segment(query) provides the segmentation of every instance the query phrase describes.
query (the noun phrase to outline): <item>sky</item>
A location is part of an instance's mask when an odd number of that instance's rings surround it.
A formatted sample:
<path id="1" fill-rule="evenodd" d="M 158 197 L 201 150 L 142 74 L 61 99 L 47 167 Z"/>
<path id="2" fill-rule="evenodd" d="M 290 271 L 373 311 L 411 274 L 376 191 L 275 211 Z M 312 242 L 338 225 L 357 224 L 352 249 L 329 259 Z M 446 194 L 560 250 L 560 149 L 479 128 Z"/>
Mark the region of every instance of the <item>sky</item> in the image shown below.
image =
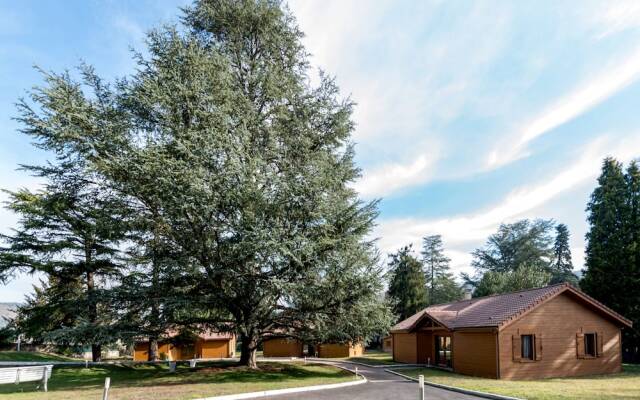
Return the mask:
<path id="1" fill-rule="evenodd" d="M 357 103 L 353 117 L 357 125 L 353 135 L 362 178 L 353 184 L 364 200 L 380 198 L 380 214 L 373 234 L 383 255 L 411 243 L 418 249 L 424 235 L 441 234 L 454 272 L 471 272 L 471 251 L 483 244 L 499 225 L 525 218 L 548 218 L 569 226 L 575 270 L 583 268 L 586 225 L 585 209 L 604 157 L 612 155 L 625 163 L 640 156 L 640 1 L 541 1 L 339 0 L 292 0 L 286 3 L 306 35 L 303 41 L 310 55 L 312 83 L 320 70 L 334 76 L 343 94 Z M 38 181 L 17 169 L 19 164 L 44 162 L 48 155 L 34 148 L 28 139 L 17 130 L 15 102 L 43 80 L 33 66 L 57 72 L 76 67 L 81 61 L 94 65 L 100 75 L 110 79 L 132 73 L 131 49 L 144 50 L 145 32 L 162 24 L 176 23 L 185 0 L 66 0 L 62 8 L 58 2 L 0 0 L 0 188 L 12 190 L 22 187 L 37 189 Z M 21 301 L 38 277 L 22 275 L 0 288 L 0 301 Z M 9 233 L 18 218 L 4 209 L 0 211 L 0 232 Z"/>

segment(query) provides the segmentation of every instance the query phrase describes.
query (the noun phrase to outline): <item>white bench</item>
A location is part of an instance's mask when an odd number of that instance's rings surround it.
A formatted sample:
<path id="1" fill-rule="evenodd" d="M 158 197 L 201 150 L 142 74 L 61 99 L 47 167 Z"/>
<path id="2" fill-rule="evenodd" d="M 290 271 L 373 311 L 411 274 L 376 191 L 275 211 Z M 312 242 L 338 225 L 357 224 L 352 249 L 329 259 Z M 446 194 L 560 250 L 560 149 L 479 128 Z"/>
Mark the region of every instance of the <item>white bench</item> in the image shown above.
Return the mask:
<path id="1" fill-rule="evenodd" d="M 47 383 L 51 376 L 53 365 L 40 365 L 38 366 L 10 367 L 11 368 L 0 368 L 0 384 L 11 384 L 9 383 L 17 384 L 24 382 L 42 381 L 44 391 L 47 392 Z"/>

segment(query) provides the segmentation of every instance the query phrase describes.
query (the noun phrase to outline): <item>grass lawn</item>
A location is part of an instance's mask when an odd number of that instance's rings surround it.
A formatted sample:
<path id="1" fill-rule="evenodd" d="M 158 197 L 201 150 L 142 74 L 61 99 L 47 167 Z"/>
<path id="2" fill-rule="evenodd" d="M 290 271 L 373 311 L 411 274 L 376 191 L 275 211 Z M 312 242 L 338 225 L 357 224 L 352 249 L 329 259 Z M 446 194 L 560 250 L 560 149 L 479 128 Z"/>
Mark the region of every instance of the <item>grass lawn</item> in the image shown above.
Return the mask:
<path id="1" fill-rule="evenodd" d="M 413 369 L 401 369 L 397 371 L 416 378 L 421 374 L 425 376 L 425 380 L 441 384 L 533 400 L 542 400 L 559 399 L 563 400 L 576 399 L 594 400 L 629 399 L 635 399 L 640 398 L 640 365 L 633 365 L 625 364 L 621 374 L 573 378 L 558 378 L 530 381 L 504 381 L 489 379 L 469 377 L 435 369 L 417 368 Z"/>
<path id="2" fill-rule="evenodd" d="M 78 359 L 69 358 L 64 356 L 53 354 L 38 352 L 28 352 L 6 351 L 0 351 L 0 361 L 27 361 L 29 362 L 34 361 L 38 362 L 43 361 L 78 361 Z"/>
<path id="3" fill-rule="evenodd" d="M 346 360 L 358 362 L 370 365 L 385 365 L 396 364 L 392 359 L 392 354 L 379 351 L 366 351 L 362 356 L 349 358 Z"/>
<path id="4" fill-rule="evenodd" d="M 259 363 L 260 370 L 255 371 L 236 366 L 232 363 L 201 363 L 196 370 L 191 370 L 185 365 L 179 365 L 175 373 L 169 373 L 165 363 L 161 365 L 128 366 L 120 365 L 86 368 L 55 367 L 49 385 L 49 392 L 36 391 L 36 383 L 27 383 L 17 386 L 12 384 L 0 385 L 0 397 L 4 400 L 41 400 L 100 399 L 105 377 L 111 377 L 110 400 L 140 400 L 144 399 L 175 400 L 294 387 L 344 382 L 355 379 L 352 374 L 339 369 L 324 365 L 281 363 Z"/>

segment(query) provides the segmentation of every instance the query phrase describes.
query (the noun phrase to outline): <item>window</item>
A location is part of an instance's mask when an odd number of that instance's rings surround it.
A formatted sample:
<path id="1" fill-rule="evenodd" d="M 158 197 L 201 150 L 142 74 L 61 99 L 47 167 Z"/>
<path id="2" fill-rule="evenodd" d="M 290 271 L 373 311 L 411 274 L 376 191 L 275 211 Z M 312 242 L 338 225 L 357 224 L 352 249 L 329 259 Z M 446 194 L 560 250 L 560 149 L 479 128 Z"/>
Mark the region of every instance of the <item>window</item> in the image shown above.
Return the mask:
<path id="1" fill-rule="evenodd" d="M 584 334 L 584 352 L 585 356 L 590 357 L 597 357 L 597 334 L 595 333 L 588 333 Z"/>
<path id="2" fill-rule="evenodd" d="M 534 353 L 534 335 L 521 335 L 521 359 L 526 360 L 535 360 Z"/>

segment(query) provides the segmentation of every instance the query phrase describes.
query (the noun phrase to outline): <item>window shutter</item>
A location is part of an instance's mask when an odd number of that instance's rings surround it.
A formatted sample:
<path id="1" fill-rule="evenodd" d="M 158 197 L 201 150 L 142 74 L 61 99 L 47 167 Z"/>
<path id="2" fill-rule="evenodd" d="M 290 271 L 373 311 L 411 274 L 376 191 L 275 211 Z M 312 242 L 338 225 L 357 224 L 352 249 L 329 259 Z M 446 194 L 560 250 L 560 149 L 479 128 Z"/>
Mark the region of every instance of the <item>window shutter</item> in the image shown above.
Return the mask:
<path id="1" fill-rule="evenodd" d="M 521 346 L 521 337 L 518 335 L 514 335 L 512 336 L 513 344 L 512 349 L 513 357 L 513 361 L 518 362 L 522 361 L 521 360 L 522 347 Z"/>
<path id="2" fill-rule="evenodd" d="M 604 352 L 603 349 L 604 337 L 602 332 L 598 332 L 596 336 L 597 344 L 597 357 L 601 357 L 602 356 Z"/>
<path id="3" fill-rule="evenodd" d="M 542 359 L 542 334 L 536 334 L 534 335 L 535 349 L 535 360 L 537 360 L 537 361 Z"/>
<path id="4" fill-rule="evenodd" d="M 576 350 L 577 358 L 583 358 L 586 356 L 585 355 L 584 334 L 580 333 L 576 333 Z"/>

